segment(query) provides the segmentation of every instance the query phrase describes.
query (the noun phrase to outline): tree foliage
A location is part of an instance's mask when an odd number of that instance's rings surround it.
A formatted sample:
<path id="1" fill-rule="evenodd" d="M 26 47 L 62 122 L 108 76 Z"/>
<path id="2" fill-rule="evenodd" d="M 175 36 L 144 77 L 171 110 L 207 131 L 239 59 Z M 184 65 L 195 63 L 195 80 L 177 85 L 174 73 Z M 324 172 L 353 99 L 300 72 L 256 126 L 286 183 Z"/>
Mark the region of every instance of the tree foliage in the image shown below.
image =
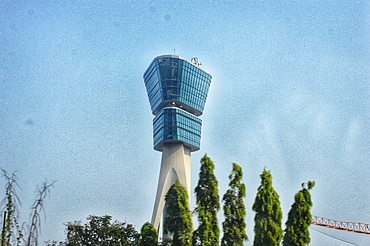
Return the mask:
<path id="1" fill-rule="evenodd" d="M 280 245 L 283 236 L 282 223 L 282 211 L 280 205 L 279 196 L 275 190 L 272 185 L 272 177 L 271 172 L 264 169 L 261 175 L 261 184 L 258 188 L 258 191 L 252 209 L 256 212 L 254 222 L 255 220 L 254 231 L 254 245 L 256 246 L 269 245 L 274 246 Z"/>
<path id="2" fill-rule="evenodd" d="M 188 198 L 188 193 L 185 187 L 181 185 L 180 181 L 176 179 L 176 182 L 172 185 L 167 194 L 165 199 L 166 201 L 166 216 L 164 220 L 164 232 L 166 233 L 170 232 L 173 236 L 173 246 L 188 246 L 192 245 L 192 233 L 193 229 L 191 211 L 190 213 Z"/>
<path id="3" fill-rule="evenodd" d="M 21 240 L 23 236 L 22 231 L 23 228 L 20 226 L 18 216 L 18 206 L 20 205 L 20 201 L 17 195 L 16 187 L 19 187 L 16 178 L 16 172 L 13 172 L 10 176 L 6 171 L 2 169 L 2 174 L 6 181 L 5 190 L 5 197 L 2 201 L 2 205 L 4 206 L 2 210 L 3 214 L 3 226 L 1 234 L 0 243 L 1 241 L 1 246 L 10 245 L 11 241 L 13 241 L 14 245 L 21 245 Z"/>
<path id="4" fill-rule="evenodd" d="M 223 236 L 221 240 L 221 246 L 242 246 L 245 240 L 248 240 L 248 238 L 245 230 L 246 226 L 245 219 L 246 211 L 243 199 L 246 195 L 246 190 L 245 185 L 242 181 L 243 174 L 241 166 L 235 163 L 232 163 L 232 172 L 229 176 L 230 181 L 229 184 L 229 188 L 223 196 L 224 206 L 223 205 L 225 220 L 222 224 L 223 226 Z"/>
<path id="5" fill-rule="evenodd" d="M 218 182 L 214 173 L 215 166 L 210 158 L 205 154 L 201 160 L 201 165 L 200 169 L 198 185 L 195 189 L 197 207 L 196 207 L 195 211 L 198 215 L 199 226 L 197 230 L 193 233 L 193 245 L 212 246 L 219 244 L 219 240 L 220 230 L 218 226 L 217 213 L 220 207 L 219 197 L 218 190 Z"/>
<path id="6" fill-rule="evenodd" d="M 172 246 L 173 244 L 173 243 L 172 239 L 168 238 L 163 238 L 162 241 L 161 240 L 158 244 L 158 246 Z"/>
<path id="7" fill-rule="evenodd" d="M 66 246 L 67 244 L 66 242 L 53 240 L 47 240 L 49 241 L 45 241 L 45 245 L 48 246 Z"/>
<path id="8" fill-rule="evenodd" d="M 158 233 L 157 231 L 151 223 L 147 222 L 142 226 L 141 231 L 141 237 L 139 242 L 139 246 L 157 246 L 158 244 Z"/>
<path id="9" fill-rule="evenodd" d="M 83 225 L 79 222 L 69 223 L 67 225 L 67 245 L 71 246 L 90 245 L 94 245 L 101 246 L 105 245 L 116 246 L 134 246 L 138 245 L 140 234 L 137 232 L 132 224 L 128 224 L 116 221 L 111 222 L 112 217 L 108 215 L 100 216 L 92 216 L 87 217 L 88 222 Z"/>
<path id="10" fill-rule="evenodd" d="M 311 210 L 313 204 L 311 199 L 311 195 L 309 191 L 314 187 L 315 183 L 314 181 L 309 181 L 306 189 L 304 182 L 302 185 L 302 189 L 295 194 L 294 201 L 289 212 L 284 236 L 283 241 L 283 246 L 302 246 L 309 245 L 310 241 L 310 234 L 308 229 L 312 221 Z"/>

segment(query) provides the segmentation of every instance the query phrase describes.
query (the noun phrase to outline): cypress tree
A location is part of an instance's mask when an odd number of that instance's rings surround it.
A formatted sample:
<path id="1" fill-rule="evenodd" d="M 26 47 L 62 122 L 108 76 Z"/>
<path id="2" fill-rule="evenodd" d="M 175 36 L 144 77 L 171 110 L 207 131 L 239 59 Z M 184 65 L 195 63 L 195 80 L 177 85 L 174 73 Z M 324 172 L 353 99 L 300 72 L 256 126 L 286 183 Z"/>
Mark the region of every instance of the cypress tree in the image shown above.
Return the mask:
<path id="1" fill-rule="evenodd" d="M 224 206 L 223 205 L 225 220 L 222 224 L 223 226 L 223 236 L 221 240 L 221 246 L 243 246 L 243 242 L 248 239 L 245 229 L 246 225 L 245 221 L 246 211 L 243 199 L 246 195 L 246 190 L 245 185 L 242 181 L 242 175 L 243 177 L 242 168 L 237 164 L 232 162 L 232 172 L 229 176 L 230 181 L 229 188 L 223 196 Z"/>
<path id="2" fill-rule="evenodd" d="M 308 229 L 312 221 L 311 209 L 313 204 L 311 199 L 311 195 L 309 191 L 314 187 L 315 183 L 314 181 L 308 181 L 308 187 L 306 188 L 304 182 L 302 185 L 302 189 L 295 194 L 294 201 L 292 205 L 288 215 L 288 219 L 286 223 L 285 236 L 284 234 L 283 245 L 286 246 L 302 246 L 309 245 L 310 241 L 310 234 Z"/>
<path id="3" fill-rule="evenodd" d="M 254 232 L 255 233 L 254 240 L 254 246 L 263 246 L 267 245 L 272 246 L 279 246 L 283 237 L 282 222 L 282 211 L 280 205 L 279 196 L 272 186 L 272 177 L 271 172 L 264 169 L 261 175 L 261 184 L 258 188 L 258 191 L 252 209 L 256 212 L 254 220 L 255 221 Z"/>
<path id="4" fill-rule="evenodd" d="M 195 211 L 198 215 L 199 227 L 194 233 L 193 238 L 193 245 L 214 246 L 219 244 L 219 238 L 220 230 L 218 226 L 217 213 L 220 207 L 218 189 L 218 182 L 214 173 L 215 166 L 210 158 L 205 154 L 201 160 L 201 165 L 200 169 L 198 185 L 195 189 L 197 207 L 196 207 Z"/>
<path id="5" fill-rule="evenodd" d="M 166 216 L 164 222 L 164 232 L 173 234 L 173 246 L 188 246 L 192 245 L 192 233 L 193 229 L 191 213 L 189 208 L 188 199 L 188 193 L 185 187 L 181 185 L 180 181 L 176 179 L 176 182 L 172 185 L 167 194 L 165 199 L 167 208 L 166 212 Z"/>
<path id="6" fill-rule="evenodd" d="M 158 233 L 157 231 L 151 223 L 147 222 L 142 226 L 141 231 L 141 237 L 138 245 L 141 246 L 157 246 L 158 244 Z"/>

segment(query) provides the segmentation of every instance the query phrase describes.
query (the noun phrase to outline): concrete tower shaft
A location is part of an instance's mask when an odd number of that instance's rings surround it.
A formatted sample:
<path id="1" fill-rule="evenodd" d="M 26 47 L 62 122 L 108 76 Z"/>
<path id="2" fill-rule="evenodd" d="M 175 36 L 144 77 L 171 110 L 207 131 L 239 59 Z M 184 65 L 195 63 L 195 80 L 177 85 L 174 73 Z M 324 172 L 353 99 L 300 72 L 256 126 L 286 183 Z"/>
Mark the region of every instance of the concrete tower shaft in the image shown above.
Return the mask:
<path id="1" fill-rule="evenodd" d="M 151 222 L 154 227 L 158 228 L 161 221 L 162 215 L 164 211 L 165 203 L 165 196 L 170 187 L 174 184 L 177 179 L 179 179 L 180 183 L 185 186 L 188 192 L 189 200 L 190 204 L 191 176 L 191 154 L 190 149 L 186 147 L 182 144 L 174 143 L 166 143 L 163 147 L 160 173 L 158 183 L 157 191 L 153 213 Z"/>
<path id="2" fill-rule="evenodd" d="M 153 115 L 155 115 L 153 122 L 153 141 L 154 149 L 162 152 L 162 158 L 156 198 L 153 212 L 152 223 L 158 229 L 165 205 L 165 196 L 170 188 L 178 178 L 182 185 L 186 187 L 189 195 L 189 204 L 191 185 L 190 177 L 191 165 L 191 152 L 199 150 L 200 146 L 201 130 L 202 121 L 199 117 L 203 112 L 212 76 L 199 67 L 200 63 L 197 60 L 192 63 L 178 56 L 173 55 L 157 56 L 144 74 L 144 80 Z"/>

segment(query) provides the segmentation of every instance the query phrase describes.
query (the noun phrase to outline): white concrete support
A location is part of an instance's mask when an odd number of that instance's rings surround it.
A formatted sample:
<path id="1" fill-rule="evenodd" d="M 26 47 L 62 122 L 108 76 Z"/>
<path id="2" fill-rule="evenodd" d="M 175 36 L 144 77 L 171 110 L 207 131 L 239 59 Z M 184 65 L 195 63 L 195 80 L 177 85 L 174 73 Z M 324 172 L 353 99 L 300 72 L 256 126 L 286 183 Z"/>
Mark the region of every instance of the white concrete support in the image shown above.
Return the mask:
<path id="1" fill-rule="evenodd" d="M 157 191 L 151 223 L 158 231 L 161 220 L 163 212 L 165 205 L 165 197 L 170 187 L 174 184 L 177 179 L 179 179 L 180 183 L 187 189 L 189 197 L 189 207 L 190 209 L 191 179 L 191 154 L 190 149 L 186 147 L 182 144 L 175 143 L 163 144 L 161 167 L 158 183 Z"/>

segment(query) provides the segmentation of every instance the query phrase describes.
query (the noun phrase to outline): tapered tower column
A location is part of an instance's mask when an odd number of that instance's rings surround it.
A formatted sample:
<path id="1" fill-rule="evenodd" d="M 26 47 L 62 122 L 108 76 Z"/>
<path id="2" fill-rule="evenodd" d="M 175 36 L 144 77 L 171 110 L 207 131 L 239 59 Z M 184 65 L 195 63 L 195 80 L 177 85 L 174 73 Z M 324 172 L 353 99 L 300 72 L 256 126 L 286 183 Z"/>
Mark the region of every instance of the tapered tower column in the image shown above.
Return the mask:
<path id="1" fill-rule="evenodd" d="M 165 196 L 170 187 L 174 184 L 177 179 L 179 179 L 181 184 L 183 184 L 187 189 L 190 194 L 191 186 L 190 188 L 191 180 L 190 174 L 191 170 L 191 154 L 190 149 L 186 147 L 183 144 L 173 143 L 163 145 L 161 166 L 160 173 L 158 183 L 156 199 L 151 222 L 154 227 L 158 228 L 161 221 L 162 215 L 163 210 L 165 205 Z"/>
<path id="2" fill-rule="evenodd" d="M 153 120 L 153 131 L 154 149 L 162 152 L 162 158 L 156 196 L 152 218 L 152 224 L 158 230 L 165 206 L 165 197 L 170 187 L 179 179 L 180 183 L 187 189 L 189 196 L 189 204 L 190 206 L 191 182 L 190 178 L 191 168 L 191 152 L 199 150 L 200 146 L 201 130 L 202 121 L 199 117 L 203 111 L 209 88 L 211 81 L 211 75 L 200 68 L 200 64 L 195 58 L 190 62 L 178 56 L 173 55 L 157 56 L 144 74 L 144 80 L 152 112 L 156 116 Z"/>

